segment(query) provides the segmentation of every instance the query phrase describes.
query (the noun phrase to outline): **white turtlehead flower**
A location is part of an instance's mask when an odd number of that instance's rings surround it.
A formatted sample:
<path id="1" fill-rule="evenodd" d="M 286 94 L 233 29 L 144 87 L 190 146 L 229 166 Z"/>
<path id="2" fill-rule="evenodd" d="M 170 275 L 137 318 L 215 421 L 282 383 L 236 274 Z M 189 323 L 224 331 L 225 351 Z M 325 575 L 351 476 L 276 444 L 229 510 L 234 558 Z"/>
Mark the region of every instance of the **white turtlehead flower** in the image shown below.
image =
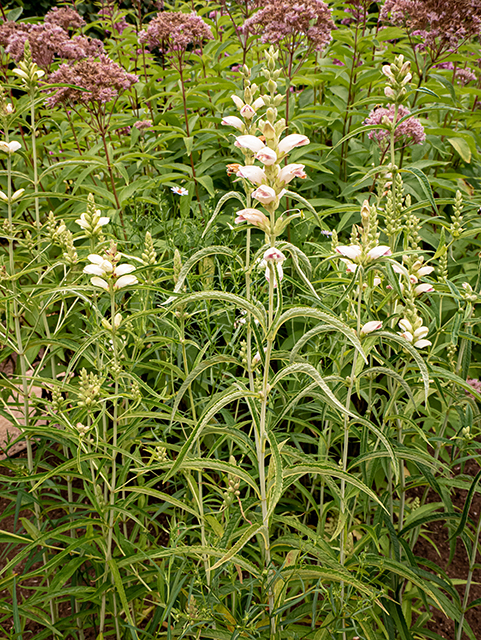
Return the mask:
<path id="1" fill-rule="evenodd" d="M 138 284 L 138 280 L 136 276 L 129 274 L 128 275 L 124 275 L 120 277 L 115 281 L 114 286 L 114 290 L 117 290 L 123 288 L 127 286 L 131 286 L 137 284 Z"/>
<path id="2" fill-rule="evenodd" d="M 110 222 L 110 218 L 100 216 L 100 210 L 98 210 L 94 219 L 91 221 L 94 226 L 94 230 L 96 231 L 98 227 L 104 226 Z M 87 231 L 92 231 L 92 226 L 88 219 L 86 213 L 82 213 L 79 219 L 75 221 L 81 228 Z"/>
<path id="3" fill-rule="evenodd" d="M 417 285 L 414 290 L 415 295 L 421 295 L 421 294 L 430 292 L 434 291 L 434 287 L 431 284 L 427 283 L 423 283 L 418 285 Z"/>
<path id="4" fill-rule="evenodd" d="M 401 266 L 396 263 L 391 263 L 392 268 L 395 273 L 400 274 L 404 274 L 405 271 L 404 270 Z"/>
<path id="5" fill-rule="evenodd" d="M 4 141 L 0 141 L 0 151 L 4 151 L 6 153 L 10 155 L 14 153 L 19 150 L 22 146 L 19 142 L 15 141 L 6 142 Z"/>
<path id="6" fill-rule="evenodd" d="M 235 219 L 235 224 L 239 224 L 243 222 L 246 222 L 255 226 L 259 227 L 266 232 L 268 231 L 269 227 L 269 221 L 265 214 L 258 210 L 253 208 L 248 208 L 241 210 L 237 211 L 237 216 Z"/>
<path id="7" fill-rule="evenodd" d="M 427 347 L 432 345 L 431 341 L 423 339 L 416 341 L 413 346 L 419 349 L 423 349 Z"/>
<path id="8" fill-rule="evenodd" d="M 296 177 L 303 179 L 307 177 L 304 171 L 305 165 L 301 164 L 289 164 L 282 168 L 279 173 L 278 178 L 279 181 L 287 184 Z"/>
<path id="9" fill-rule="evenodd" d="M 240 111 L 244 105 L 244 104 L 243 100 L 239 97 L 237 95 L 233 94 L 231 97 L 236 106 Z"/>
<path id="10" fill-rule="evenodd" d="M 411 323 L 405 318 L 404 318 L 398 322 L 399 325 L 403 330 L 411 333 L 412 334 L 413 332 L 413 328 Z"/>
<path id="11" fill-rule="evenodd" d="M 382 281 L 380 277 L 379 276 L 375 276 L 373 280 L 373 287 L 379 286 L 380 285 Z"/>
<path id="12" fill-rule="evenodd" d="M 359 245 L 340 245 L 335 248 L 336 252 L 346 257 L 351 260 L 357 260 L 361 256 L 362 250 Z"/>
<path id="13" fill-rule="evenodd" d="M 423 267 L 422 267 L 417 270 L 417 274 L 419 277 L 423 277 L 428 275 L 432 273 L 434 271 L 434 267 L 430 266 L 425 266 Z"/>
<path id="14" fill-rule="evenodd" d="M 24 187 L 14 192 L 11 199 L 12 199 L 12 202 L 14 202 L 20 198 L 23 194 L 25 191 Z"/>
<path id="15" fill-rule="evenodd" d="M 309 140 L 306 136 L 299 134 L 290 134 L 281 141 L 278 146 L 278 151 L 279 155 L 283 155 L 289 152 L 294 148 L 303 146 L 309 144 Z"/>
<path id="16" fill-rule="evenodd" d="M 413 340 L 413 336 L 411 332 L 407 331 L 400 333 L 401 337 L 402 337 L 411 343 Z"/>
<path id="17" fill-rule="evenodd" d="M 7 194 L 6 194 L 2 191 L 0 191 L 0 199 L 7 203 L 9 202 L 9 198 L 8 198 Z"/>
<path id="18" fill-rule="evenodd" d="M 241 148 L 247 148 L 254 153 L 258 152 L 265 147 L 264 143 L 260 139 L 255 136 L 251 135 L 242 135 L 237 137 L 234 146 Z"/>
<path id="19" fill-rule="evenodd" d="M 244 130 L 244 124 L 242 120 L 236 116 L 228 116 L 223 118 L 221 123 L 224 125 L 231 126 L 239 130 Z"/>
<path id="20" fill-rule="evenodd" d="M 114 316 L 114 320 L 113 322 L 114 326 L 116 329 L 119 328 L 120 325 L 122 321 L 122 315 L 119 313 L 118 313 Z"/>
<path id="21" fill-rule="evenodd" d="M 246 119 L 246 120 L 250 120 L 251 119 L 255 116 L 256 112 L 254 108 L 250 105 L 246 104 L 240 109 L 240 115 Z"/>
<path id="22" fill-rule="evenodd" d="M 255 157 L 265 165 L 268 166 L 275 164 L 277 160 L 277 156 L 276 152 L 268 147 L 264 147 L 256 153 Z"/>
<path id="23" fill-rule="evenodd" d="M 107 291 L 109 291 L 109 285 L 103 278 L 95 276 L 91 278 L 91 284 L 97 287 L 99 287 Z"/>
<path id="24" fill-rule="evenodd" d="M 135 268 L 133 265 L 127 264 L 121 264 L 114 268 L 113 274 L 115 277 L 119 277 L 133 272 L 134 270 L 135 272 Z"/>
<path id="25" fill-rule="evenodd" d="M 369 321 L 362 326 L 360 332 L 361 336 L 372 332 L 378 330 L 382 328 L 382 322 L 380 321 Z"/>
<path id="26" fill-rule="evenodd" d="M 381 257 L 388 256 L 392 254 L 391 250 L 388 246 L 384 245 L 378 245 L 370 250 L 367 254 L 368 257 L 373 260 L 377 259 Z"/>
<path id="27" fill-rule="evenodd" d="M 253 197 L 257 200 L 263 204 L 269 204 L 277 200 L 278 197 L 275 190 L 271 187 L 266 185 L 261 185 L 252 193 L 252 197 Z"/>
<path id="28" fill-rule="evenodd" d="M 264 99 L 261 97 L 260 97 L 256 99 L 252 105 L 252 108 L 257 112 L 258 109 L 265 105 Z"/>
<path id="29" fill-rule="evenodd" d="M 99 276 L 101 277 L 105 275 L 105 271 L 98 265 L 94 264 L 90 264 L 90 265 L 85 266 L 83 270 L 83 273 L 91 275 Z"/>
<path id="30" fill-rule="evenodd" d="M 7 103 L 5 106 L 6 113 L 10 115 L 14 113 L 14 108 L 12 103 Z"/>
<path id="31" fill-rule="evenodd" d="M 259 167 L 252 165 L 247 166 L 240 166 L 236 174 L 236 175 L 249 180 L 253 183 L 257 185 L 261 185 L 266 179 L 266 175 L 264 170 Z"/>
<path id="32" fill-rule="evenodd" d="M 418 281 L 418 277 L 412 274 L 409 277 L 411 284 L 416 284 Z"/>

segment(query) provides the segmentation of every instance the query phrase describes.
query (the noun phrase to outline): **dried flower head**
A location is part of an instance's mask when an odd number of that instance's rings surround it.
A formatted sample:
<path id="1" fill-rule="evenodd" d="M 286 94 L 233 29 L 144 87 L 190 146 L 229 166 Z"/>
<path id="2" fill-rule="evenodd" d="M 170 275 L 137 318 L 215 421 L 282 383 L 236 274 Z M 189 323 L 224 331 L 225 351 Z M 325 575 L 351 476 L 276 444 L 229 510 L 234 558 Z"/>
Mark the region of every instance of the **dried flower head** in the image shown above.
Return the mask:
<path id="1" fill-rule="evenodd" d="M 432 60 L 440 54 L 450 49 L 457 49 L 461 43 L 472 37 L 481 34 L 481 3 L 477 0 L 386 0 L 379 15 L 381 20 L 389 20 L 393 25 L 404 26 L 409 30 L 411 35 L 420 37 L 421 41 L 417 48 L 429 50 Z"/>
<path id="2" fill-rule="evenodd" d="M 244 23 L 243 30 L 247 33 L 261 34 L 261 42 L 275 44 L 283 42 L 290 50 L 294 50 L 302 40 L 306 39 L 311 47 L 320 51 L 324 49 L 331 39 L 331 30 L 335 28 L 331 16 L 331 11 L 327 4 L 321 0 L 304 0 L 300 2 L 296 0 L 267 0 L 267 2 L 258 2 L 260 9 Z"/>
<path id="3" fill-rule="evenodd" d="M 403 121 L 395 130 L 394 138 L 396 142 L 400 140 L 406 141 L 409 140 L 414 144 L 420 144 L 424 141 L 426 137 L 423 126 L 419 120 L 413 116 Z M 395 110 L 395 105 L 391 104 L 387 108 L 379 107 L 371 111 L 364 123 L 366 125 L 375 125 L 386 124 L 386 118 L 388 123 L 393 123 Z M 369 132 L 368 137 L 376 140 L 381 145 L 387 142 L 390 137 L 390 131 L 381 129 Z M 399 104 L 397 115 L 397 122 L 410 113 L 408 109 Z"/>
<path id="4" fill-rule="evenodd" d="M 70 87 L 61 87 L 50 90 L 50 95 L 47 99 L 47 104 L 51 107 L 61 104 L 83 104 L 92 103 L 103 104 L 114 99 L 122 92 L 130 89 L 138 80 L 137 76 L 126 71 L 119 65 L 111 60 L 106 55 L 101 55 L 99 60 L 88 58 L 73 65 L 62 64 L 57 70 L 49 76 L 49 82 L 67 84 L 82 87 L 84 91 Z"/>
<path id="5" fill-rule="evenodd" d="M 184 52 L 190 44 L 199 44 L 205 40 L 213 39 L 213 35 L 208 25 L 194 12 L 190 13 L 162 11 L 149 24 L 146 30 L 142 31 L 139 36 L 140 43 L 146 43 L 149 49 L 158 49 L 164 53 L 177 52 Z"/>

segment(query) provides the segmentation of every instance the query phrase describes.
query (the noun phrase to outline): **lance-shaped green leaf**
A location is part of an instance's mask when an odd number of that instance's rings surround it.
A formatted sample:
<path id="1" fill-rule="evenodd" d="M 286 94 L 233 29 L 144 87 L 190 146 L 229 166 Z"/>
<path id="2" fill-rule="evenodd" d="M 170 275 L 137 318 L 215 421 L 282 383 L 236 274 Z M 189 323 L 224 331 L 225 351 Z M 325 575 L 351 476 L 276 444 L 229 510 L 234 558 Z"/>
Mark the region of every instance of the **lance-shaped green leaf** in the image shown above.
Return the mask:
<path id="1" fill-rule="evenodd" d="M 234 198 L 240 201 L 244 208 L 246 207 L 245 197 L 241 194 L 237 192 L 231 191 L 222 196 L 219 201 L 215 209 L 213 214 L 207 224 L 202 235 L 203 238 L 208 231 L 215 220 L 220 211 L 222 207 L 229 199 Z"/>
<path id="2" fill-rule="evenodd" d="M 319 226 L 321 226 L 321 222 L 318 214 L 316 210 L 309 201 L 305 198 L 296 193 L 289 190 L 286 190 L 284 193 L 285 196 L 299 202 L 307 208 L 314 216 Z"/>
<path id="3" fill-rule="evenodd" d="M 378 374 L 385 375 L 391 377 L 396 380 L 399 384 L 404 390 L 414 406 L 415 406 L 415 401 L 411 389 L 409 385 L 400 374 L 396 371 L 387 367 L 375 366 L 364 370 L 358 374 L 358 378 L 372 374 Z"/>
<path id="4" fill-rule="evenodd" d="M 202 362 L 192 370 L 185 380 L 177 393 L 172 410 L 169 427 L 171 426 L 180 403 L 185 393 L 196 378 L 205 370 L 217 364 L 224 363 L 229 363 L 239 365 L 239 362 L 237 358 L 226 356 L 215 356 Z"/>
<path id="5" fill-rule="evenodd" d="M 221 246 L 213 246 L 204 248 L 192 255 L 182 267 L 178 276 L 178 279 L 173 292 L 178 293 L 182 291 L 186 277 L 190 271 L 199 261 L 208 256 L 213 255 L 224 255 L 229 256 L 237 260 L 242 267 L 243 263 L 239 256 L 237 256 L 233 250 L 227 247 Z M 170 297 L 162 304 L 165 305 L 169 304 L 177 298 L 175 297 Z"/>
<path id="6" fill-rule="evenodd" d="M 215 570 L 230 560 L 234 558 L 239 551 L 247 544 L 252 537 L 260 533 L 265 537 L 265 529 L 263 524 L 254 523 L 247 528 L 235 545 L 216 562 L 211 568 L 211 570 Z M 265 544 L 268 544 L 267 539 Z"/>
<path id="7" fill-rule="evenodd" d="M 304 464 L 296 464 L 295 466 L 284 469 L 283 476 L 286 479 L 290 479 L 290 483 L 307 474 L 313 474 L 321 476 L 331 476 L 345 480 L 345 482 L 355 487 L 366 494 L 377 503 L 388 513 L 388 511 L 374 491 L 350 473 L 344 471 L 336 465 L 323 462 L 318 463 Z"/>
<path id="8" fill-rule="evenodd" d="M 174 464 L 164 480 L 164 482 L 171 477 L 177 472 L 188 452 L 199 437 L 203 429 L 215 415 L 218 411 L 231 402 L 249 397 L 258 397 L 257 393 L 248 391 L 247 389 L 232 391 L 232 386 L 220 396 L 214 399 L 205 410 L 199 421 L 192 431 L 189 437 L 184 444 L 176 459 Z"/>
<path id="9" fill-rule="evenodd" d="M 270 432 L 268 435 L 271 452 L 271 459 L 269 464 L 268 481 L 272 479 L 272 486 L 268 488 L 267 502 L 268 506 L 267 518 L 270 518 L 274 510 L 282 495 L 283 485 L 283 477 L 282 473 L 283 467 L 279 447 L 274 433 Z"/>
<path id="10" fill-rule="evenodd" d="M 344 334 L 357 350 L 358 350 L 367 364 L 367 359 L 362 348 L 360 341 L 355 332 L 351 328 L 336 317 L 322 311 L 308 307 L 295 307 L 283 313 L 272 327 L 270 331 L 269 339 L 273 340 L 281 326 L 286 322 L 297 317 L 318 319 L 331 327 L 333 330 L 337 330 Z"/>
<path id="11" fill-rule="evenodd" d="M 174 308 L 178 306 L 200 301 L 211 301 L 216 300 L 230 303 L 236 307 L 243 309 L 250 313 L 258 320 L 261 327 L 265 329 L 266 321 L 266 314 L 264 309 L 249 302 L 243 297 L 230 293 L 219 291 L 203 291 L 178 297 L 173 300 L 170 308 Z"/>

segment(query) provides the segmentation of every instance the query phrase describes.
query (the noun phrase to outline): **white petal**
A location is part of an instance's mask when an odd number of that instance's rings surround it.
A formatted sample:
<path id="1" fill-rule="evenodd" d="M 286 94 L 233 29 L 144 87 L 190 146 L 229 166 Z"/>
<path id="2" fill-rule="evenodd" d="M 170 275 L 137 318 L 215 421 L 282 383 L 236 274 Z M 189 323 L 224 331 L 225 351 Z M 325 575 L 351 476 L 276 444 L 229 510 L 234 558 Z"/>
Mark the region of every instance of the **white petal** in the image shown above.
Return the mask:
<path id="1" fill-rule="evenodd" d="M 252 152 L 256 153 L 263 149 L 265 145 L 260 139 L 252 135 L 241 135 L 236 138 L 235 146 L 243 148 L 249 148 Z"/>
<path id="2" fill-rule="evenodd" d="M 414 343 L 414 347 L 418 348 L 419 349 L 423 349 L 429 346 L 431 346 L 431 341 L 423 339 L 421 340 L 419 340 Z"/>
<path id="3" fill-rule="evenodd" d="M 90 275 L 94 275 L 102 277 L 105 276 L 105 272 L 100 266 L 93 264 L 91 264 L 84 267 L 83 272 Z"/>
<path id="4" fill-rule="evenodd" d="M 130 273 L 135 270 L 135 266 L 128 264 L 120 264 L 122 265 L 118 265 L 115 269 L 114 275 L 118 277 L 122 276 L 126 274 Z"/>
<path id="5" fill-rule="evenodd" d="M 127 286 L 134 285 L 138 283 L 138 280 L 136 276 L 129 274 L 128 275 L 124 275 L 119 278 L 115 283 L 114 285 L 114 289 L 120 289 Z"/>
<path id="6" fill-rule="evenodd" d="M 100 217 L 97 223 L 100 226 L 104 226 L 110 222 L 110 218 L 106 217 Z"/>
<path id="7" fill-rule="evenodd" d="M 99 265 L 101 265 L 104 260 L 105 259 L 101 256 L 97 254 L 90 254 L 88 257 L 88 259 L 91 263 Z"/>
<path id="8" fill-rule="evenodd" d="M 367 253 L 368 257 L 372 259 L 376 259 L 385 256 L 391 255 L 391 250 L 388 246 L 384 245 L 378 245 L 372 249 Z"/>
<path id="9" fill-rule="evenodd" d="M 107 291 L 109 291 L 109 286 L 107 282 L 101 278 L 96 276 L 95 276 L 91 278 L 91 284 L 95 286 L 99 287 Z"/>
<path id="10" fill-rule="evenodd" d="M 341 254 L 352 260 L 355 260 L 361 256 L 362 250 L 360 246 L 356 245 L 340 245 L 335 248 L 336 252 Z"/>

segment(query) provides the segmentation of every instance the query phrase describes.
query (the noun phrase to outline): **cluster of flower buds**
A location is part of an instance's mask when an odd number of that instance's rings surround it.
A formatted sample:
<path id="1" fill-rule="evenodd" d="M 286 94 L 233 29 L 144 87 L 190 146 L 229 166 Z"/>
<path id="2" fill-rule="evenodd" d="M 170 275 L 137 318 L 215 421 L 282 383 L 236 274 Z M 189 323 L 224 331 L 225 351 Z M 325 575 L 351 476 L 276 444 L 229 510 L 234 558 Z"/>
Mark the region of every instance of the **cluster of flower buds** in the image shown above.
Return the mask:
<path id="1" fill-rule="evenodd" d="M 413 323 L 405 317 L 399 321 L 399 326 L 403 331 L 399 334 L 415 347 L 419 349 L 423 349 L 432 345 L 431 341 L 425 339 L 430 330 L 423 325 L 422 319 L 417 317 Z"/>
<path id="2" fill-rule="evenodd" d="M 377 221 L 377 210 L 375 206 L 370 206 L 366 199 L 361 206 L 361 215 L 362 227 L 354 226 L 351 236 L 351 245 L 335 245 L 334 251 L 344 257 L 340 259 L 345 263 L 348 273 L 354 273 L 360 265 L 366 266 L 373 261 L 388 256 L 392 254 L 390 247 L 386 245 L 379 245 L 379 235 Z"/>
<path id="3" fill-rule="evenodd" d="M 145 237 L 144 251 L 141 256 L 144 263 L 148 265 L 155 265 L 157 260 L 157 254 L 155 250 L 153 241 L 151 233 L 147 231 Z"/>
<path id="4" fill-rule="evenodd" d="M 76 222 L 85 232 L 88 237 L 92 238 L 101 236 L 102 232 L 102 227 L 110 222 L 110 218 L 101 216 L 101 211 L 96 208 L 93 194 L 89 194 L 87 201 L 87 212 L 81 214 L 80 218 Z"/>
<path id="5" fill-rule="evenodd" d="M 27 39 L 24 46 L 24 56 L 23 61 L 19 62 L 18 67 L 12 70 L 13 73 L 19 77 L 28 88 L 35 87 L 40 79 L 45 75 L 45 71 L 38 68 L 37 64 L 33 61 L 29 42 Z"/>
<path id="6" fill-rule="evenodd" d="M 264 99 L 256 96 L 259 91 L 257 84 L 251 84 L 250 79 L 251 71 L 245 64 L 241 69 L 241 73 L 244 78 L 244 92 L 243 99 L 234 94 L 231 97 L 239 112 L 240 118 L 237 116 L 227 116 L 222 119 L 222 124 L 233 127 L 242 133 L 247 134 L 255 132 L 257 127 L 253 119 L 257 114 L 258 110 L 264 106 Z"/>
<path id="7" fill-rule="evenodd" d="M 107 291 L 115 291 L 125 287 L 134 285 L 138 283 L 138 278 L 131 273 L 135 270 L 135 266 L 128 264 L 117 264 L 121 257 L 117 250 L 115 243 L 112 243 L 110 249 L 103 256 L 96 254 L 91 254 L 87 257 L 91 264 L 87 265 L 83 270 L 85 274 L 94 275 L 91 279 L 91 284 Z"/>
<path id="8" fill-rule="evenodd" d="M 102 326 L 108 331 L 117 330 L 120 326 L 122 322 L 122 316 L 120 313 L 116 313 L 111 324 L 106 318 L 102 318 L 101 321 Z"/>
<path id="9" fill-rule="evenodd" d="M 234 500 L 240 496 L 240 480 L 235 476 L 228 474 L 227 481 L 227 488 L 224 494 L 224 503 L 228 508 L 234 501 Z M 236 466 L 236 461 L 235 457 L 231 455 L 229 461 L 232 465 Z"/>
<path id="10" fill-rule="evenodd" d="M 458 238 L 464 230 L 462 226 L 462 222 L 463 218 L 462 213 L 463 205 L 463 201 L 461 191 L 457 190 L 454 203 L 454 210 L 450 227 L 450 231 L 453 238 Z"/>
<path id="11" fill-rule="evenodd" d="M 479 302 L 480 298 L 479 294 L 476 293 L 468 282 L 463 282 L 462 286 L 464 290 L 463 298 L 469 302 L 474 303 Z"/>
<path id="12" fill-rule="evenodd" d="M 90 407 L 97 402 L 97 398 L 100 392 L 101 386 L 100 378 L 94 372 L 87 373 L 86 368 L 81 369 L 79 379 L 79 392 L 78 394 L 79 398 L 78 405 L 81 406 Z"/>
<path id="13" fill-rule="evenodd" d="M 245 222 L 262 230 L 268 235 L 271 247 L 274 247 L 275 238 L 283 232 L 287 224 L 295 217 L 299 217 L 301 213 L 292 215 L 286 220 L 275 215 L 281 199 L 285 194 L 285 187 L 296 177 L 305 178 L 304 165 L 295 163 L 280 167 L 289 152 L 294 149 L 308 144 L 309 140 L 305 135 L 295 133 L 280 139 L 286 127 L 284 118 L 278 119 L 277 108 L 284 98 L 277 94 L 277 80 L 280 74 L 276 67 L 278 53 L 272 47 L 266 54 L 267 64 L 263 72 L 266 77 L 268 93 L 257 100 L 267 107 L 265 116 L 254 121 L 253 117 L 241 127 L 237 121 L 226 119 L 222 122 L 234 126 L 243 133 L 236 138 L 235 146 L 243 151 L 245 158 L 245 165 L 228 165 L 228 172 L 233 173 L 244 180 L 247 193 L 268 212 L 268 216 L 257 208 L 249 207 L 238 211 L 235 220 L 236 225 Z M 253 164 L 256 160 L 260 162 L 260 166 Z M 269 268 L 266 273 L 271 273 Z M 282 261 L 278 261 L 280 267 Z"/>
<path id="14" fill-rule="evenodd" d="M 90 428 L 90 427 L 79 422 L 76 426 L 76 430 L 78 431 L 80 438 L 82 438 L 89 432 Z"/>
<path id="15" fill-rule="evenodd" d="M 384 65 L 381 70 L 387 79 L 387 85 L 384 90 L 385 95 L 395 104 L 401 104 L 407 92 L 407 88 L 406 88 L 412 77 L 410 70 L 410 61 L 404 61 L 404 57 L 402 54 L 395 58 L 394 62 L 389 65 Z M 385 123 L 383 124 L 390 125 L 394 124 L 387 118 Z"/>
<path id="16" fill-rule="evenodd" d="M 9 118 L 15 111 L 14 107 L 12 103 L 7 103 L 4 93 L 3 88 L 0 88 L 0 117 L 4 119 Z"/>

